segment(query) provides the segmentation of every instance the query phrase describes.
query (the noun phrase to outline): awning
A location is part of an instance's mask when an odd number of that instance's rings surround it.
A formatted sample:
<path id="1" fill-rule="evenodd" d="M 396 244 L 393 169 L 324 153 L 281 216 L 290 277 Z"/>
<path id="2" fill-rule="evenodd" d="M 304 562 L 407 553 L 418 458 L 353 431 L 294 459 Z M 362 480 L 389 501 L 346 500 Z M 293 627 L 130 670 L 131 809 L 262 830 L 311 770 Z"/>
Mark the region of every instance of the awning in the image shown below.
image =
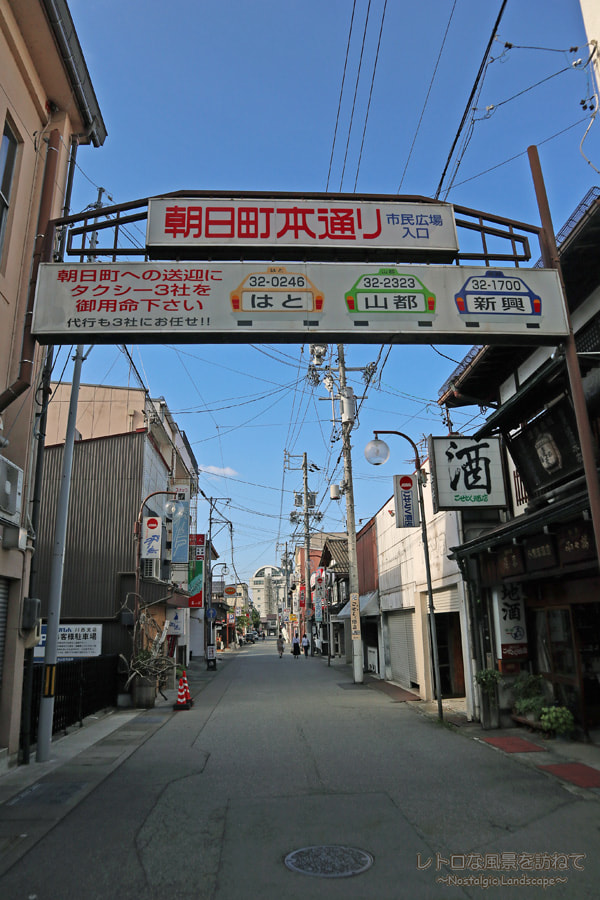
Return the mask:
<path id="1" fill-rule="evenodd" d="M 455 559 L 475 555 L 502 544 L 508 543 L 514 538 L 538 534 L 545 525 L 549 525 L 555 522 L 567 523 L 579 515 L 585 510 L 589 510 L 589 498 L 587 490 L 546 505 L 535 512 L 523 514 L 461 545 L 449 548 L 449 559 Z"/>
<path id="2" fill-rule="evenodd" d="M 380 614 L 379 601 L 379 596 L 378 589 L 369 593 L 360 596 L 360 617 L 377 616 Z M 348 602 L 338 614 L 335 618 L 339 619 L 346 618 L 350 618 L 350 602 Z"/>

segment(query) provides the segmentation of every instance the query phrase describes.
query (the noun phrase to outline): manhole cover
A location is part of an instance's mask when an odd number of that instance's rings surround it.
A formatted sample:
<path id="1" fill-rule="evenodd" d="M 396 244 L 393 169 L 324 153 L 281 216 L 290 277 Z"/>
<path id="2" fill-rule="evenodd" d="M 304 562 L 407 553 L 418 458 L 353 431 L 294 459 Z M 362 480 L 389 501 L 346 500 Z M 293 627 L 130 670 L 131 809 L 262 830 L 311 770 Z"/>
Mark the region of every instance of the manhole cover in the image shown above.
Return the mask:
<path id="1" fill-rule="evenodd" d="M 341 846 L 311 846 L 294 851 L 285 857 L 285 865 L 291 870 L 302 874 L 328 878 L 347 877 L 359 874 L 370 868 L 373 863 L 373 857 L 365 851 L 356 848 Z"/>

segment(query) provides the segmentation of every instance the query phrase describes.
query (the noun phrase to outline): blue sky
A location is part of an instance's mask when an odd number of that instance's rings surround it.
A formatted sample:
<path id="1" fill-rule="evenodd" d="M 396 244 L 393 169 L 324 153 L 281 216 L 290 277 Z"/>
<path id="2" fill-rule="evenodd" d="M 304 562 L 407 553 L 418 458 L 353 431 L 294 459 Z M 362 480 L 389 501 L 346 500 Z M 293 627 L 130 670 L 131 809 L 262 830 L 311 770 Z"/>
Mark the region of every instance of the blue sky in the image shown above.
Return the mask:
<path id="1" fill-rule="evenodd" d="M 157 0 L 102 1 L 70 0 L 69 4 L 109 135 L 103 148 L 80 148 L 71 210 L 77 213 L 96 200 L 99 186 L 117 203 L 177 190 L 335 191 L 434 196 L 501 6 L 500 0 L 424 0 L 417 4 L 387 0 L 227 0 L 177 0 L 168 6 Z M 154 396 L 163 396 L 190 441 L 202 470 L 200 485 L 207 496 L 231 499 L 217 506 L 233 523 L 234 558 L 237 575 L 246 581 L 260 565 L 279 562 L 284 541 L 294 542 L 289 518 L 294 491 L 302 488 L 301 453 L 321 469 L 311 474 L 310 487 L 322 499 L 323 529 L 345 530 L 344 506 L 329 501 L 328 483 L 341 480 L 341 442 L 332 425 L 326 390 L 307 383 L 308 346 L 130 346 L 136 368 Z M 555 227 L 558 231 L 591 186 L 600 183 L 599 125 L 594 122 L 582 146 L 589 119 L 581 103 L 592 95 L 583 24 L 578 0 L 509 0 L 485 69 L 485 75 L 439 196 L 454 203 L 535 224 L 539 219 L 526 150 L 531 143 L 538 146 Z M 378 374 L 363 401 L 353 439 L 357 521 L 370 518 L 391 495 L 391 474 L 410 468 L 410 448 L 399 440 L 383 473 L 365 463 L 363 449 L 375 428 L 402 430 L 419 442 L 424 435 L 447 433 L 436 401 L 439 389 L 469 348 L 444 346 L 346 347 L 346 364 L 353 369 L 378 360 Z M 82 371 L 84 383 L 138 384 L 124 353 L 111 346 L 94 348 Z M 476 408 L 453 413 L 453 426 L 468 435 L 478 420 Z M 226 531 L 215 538 L 222 559 L 230 559 L 229 538 Z M 198 504 L 198 531 L 206 530 L 207 506 Z M 354 16 L 341 104 L 338 108 L 353 8 Z M 357 396 L 363 393 L 360 372 L 349 375 Z"/>

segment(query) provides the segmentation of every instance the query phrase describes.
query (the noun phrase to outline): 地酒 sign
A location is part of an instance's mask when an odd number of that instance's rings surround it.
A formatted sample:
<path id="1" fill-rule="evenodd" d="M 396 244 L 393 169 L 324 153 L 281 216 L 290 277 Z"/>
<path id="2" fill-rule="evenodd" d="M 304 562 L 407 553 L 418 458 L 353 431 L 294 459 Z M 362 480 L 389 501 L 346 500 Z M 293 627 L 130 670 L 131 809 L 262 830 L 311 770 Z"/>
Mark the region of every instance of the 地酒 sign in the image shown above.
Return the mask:
<path id="1" fill-rule="evenodd" d="M 284 265 L 214 261 L 210 262 L 44 263 L 39 268 L 32 331 L 40 343 L 92 342 L 96 343 L 165 342 L 213 342 L 246 343 L 261 340 L 300 343 L 307 339 L 351 343 L 387 342 L 430 343 L 435 340 L 456 343 L 553 343 L 569 333 L 557 271 L 540 269 L 492 270 L 472 267 L 396 264 L 288 262 Z"/>
<path id="2" fill-rule="evenodd" d="M 394 199 L 344 199 L 316 197 L 311 198 L 261 197 L 228 198 L 195 196 L 187 197 L 149 199 L 146 243 L 150 257 L 170 251 L 179 258 L 188 251 L 209 253 L 211 259 L 251 258 L 280 259 L 364 258 L 368 252 L 370 258 L 398 258 L 400 250 L 403 258 L 420 259 L 436 254 L 438 261 L 451 261 L 459 250 L 453 208 L 450 204 L 404 202 Z"/>

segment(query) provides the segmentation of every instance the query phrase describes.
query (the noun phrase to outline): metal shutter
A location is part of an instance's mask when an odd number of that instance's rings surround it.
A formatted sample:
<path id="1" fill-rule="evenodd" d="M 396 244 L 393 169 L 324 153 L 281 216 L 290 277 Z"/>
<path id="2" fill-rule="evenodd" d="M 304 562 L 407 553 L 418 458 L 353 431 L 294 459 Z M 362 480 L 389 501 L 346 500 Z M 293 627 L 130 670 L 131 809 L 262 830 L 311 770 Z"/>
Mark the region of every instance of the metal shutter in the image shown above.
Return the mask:
<path id="1" fill-rule="evenodd" d="M 418 684 L 414 642 L 414 610 L 389 613 L 387 621 L 390 645 L 390 658 L 393 680 L 408 688 L 413 684 Z"/>
<path id="2" fill-rule="evenodd" d="M 460 605 L 457 585 L 449 589 L 433 592 L 433 600 L 435 613 L 460 612 Z"/>
<path id="3" fill-rule="evenodd" d="M 3 664 L 5 643 L 8 608 L 9 584 L 8 580 L 0 577 L 0 681 L 2 680 Z"/>

